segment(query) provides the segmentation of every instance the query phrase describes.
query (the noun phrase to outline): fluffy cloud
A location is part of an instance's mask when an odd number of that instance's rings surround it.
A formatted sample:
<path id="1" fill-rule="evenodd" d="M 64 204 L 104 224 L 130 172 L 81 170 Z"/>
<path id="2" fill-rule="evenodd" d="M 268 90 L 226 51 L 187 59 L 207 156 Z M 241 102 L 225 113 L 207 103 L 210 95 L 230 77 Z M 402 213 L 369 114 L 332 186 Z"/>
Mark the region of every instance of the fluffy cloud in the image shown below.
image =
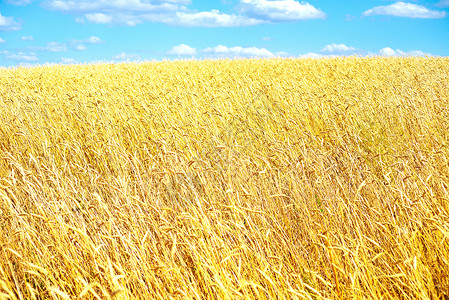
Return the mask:
<path id="1" fill-rule="evenodd" d="M 140 57 L 138 55 L 134 54 L 128 54 L 124 52 L 121 53 L 113 57 L 113 60 L 116 61 L 136 61 L 140 60 Z"/>
<path id="2" fill-rule="evenodd" d="M 23 36 L 22 35 L 21 40 L 26 41 L 32 41 L 35 39 L 31 36 Z"/>
<path id="3" fill-rule="evenodd" d="M 411 3 L 397 2 L 392 4 L 384 6 L 378 6 L 367 10 L 362 14 L 365 16 L 383 15 L 387 15 L 399 17 L 418 18 L 443 18 L 447 15 L 445 11 L 430 10 L 423 6 Z"/>
<path id="4" fill-rule="evenodd" d="M 86 39 L 82 40 L 73 39 L 69 41 L 71 42 L 69 43 L 74 44 L 101 44 L 105 43 L 101 38 L 94 36 L 92 36 Z"/>
<path id="5" fill-rule="evenodd" d="M 209 47 L 199 50 L 188 45 L 184 44 L 179 45 L 175 46 L 165 53 L 169 55 L 188 56 L 193 56 L 205 58 L 249 58 L 258 57 L 262 58 L 283 57 L 287 57 L 292 55 L 286 52 L 277 52 L 273 53 L 265 48 L 251 47 L 243 47 L 239 46 L 229 47 L 222 45 L 218 45 L 214 47 Z"/>
<path id="6" fill-rule="evenodd" d="M 19 6 L 25 6 L 30 4 L 34 1 L 32 0 L 7 0 L 6 2 L 9 4 Z"/>
<path id="7" fill-rule="evenodd" d="M 265 21 L 247 17 L 247 16 L 225 14 L 220 12 L 217 10 L 210 10 L 212 11 L 194 13 L 190 12 L 177 12 L 174 17 L 161 20 L 162 22 L 170 25 L 194 27 L 194 26 L 205 27 L 223 27 L 244 26 L 248 26 L 260 24 L 265 22 Z"/>
<path id="8" fill-rule="evenodd" d="M 60 43 L 56 42 L 49 42 L 46 47 L 43 47 L 39 50 L 45 51 L 54 52 L 66 52 L 67 50 L 67 45 L 65 44 Z"/>
<path id="9" fill-rule="evenodd" d="M 134 12 L 138 13 L 139 12 L 143 13 L 154 12 L 175 11 L 179 9 L 183 9 L 185 4 L 189 4 L 190 0 L 171 0 L 167 1 L 153 0 L 134 0 L 130 1 L 118 0 L 80 0 L 76 1 L 70 0 L 50 0 L 44 2 L 43 6 L 51 10 L 63 11 L 69 13 L 107 12 L 119 12 L 121 11 L 127 13 Z"/>
<path id="10" fill-rule="evenodd" d="M 83 42 L 90 44 L 101 44 L 105 42 L 100 38 L 95 36 L 92 36 L 87 39 L 82 41 Z"/>
<path id="11" fill-rule="evenodd" d="M 299 54 L 299 58 L 307 58 L 318 59 L 323 58 L 330 57 L 329 55 L 325 55 L 317 53 L 312 52 L 308 52 L 308 53 L 300 55 Z"/>
<path id="12" fill-rule="evenodd" d="M 65 0 L 50 0 L 43 3 L 44 7 L 51 10 L 60 11 L 81 16 L 76 19 L 79 23 L 86 21 L 99 24 L 107 24 L 111 23 L 120 24 L 124 24 L 128 26 L 134 26 L 145 21 L 153 19 L 164 19 L 164 15 L 169 17 L 178 12 L 188 10 L 183 4 L 187 4 L 191 1 L 183 0 L 171 0 L 167 1 L 153 0 L 135 0 L 131 1 L 115 0 L 81 0 L 77 1 Z"/>
<path id="13" fill-rule="evenodd" d="M 15 53 L 11 53 L 7 51 L 4 51 L 2 54 L 6 55 L 6 57 L 9 61 L 10 60 L 18 62 L 36 62 L 39 60 L 35 53 L 32 52 L 28 53 L 21 52 Z"/>
<path id="14" fill-rule="evenodd" d="M 175 46 L 166 53 L 170 55 L 187 56 L 192 56 L 196 54 L 197 52 L 197 50 L 196 49 L 185 44 L 182 44 Z"/>
<path id="15" fill-rule="evenodd" d="M 63 64 L 77 64 L 78 62 L 78 61 L 72 58 L 61 58 L 60 63 Z"/>
<path id="16" fill-rule="evenodd" d="M 113 20 L 114 19 L 112 15 L 108 15 L 101 13 L 92 13 L 90 14 L 86 14 L 85 17 L 87 20 L 88 21 L 92 23 L 103 24 L 111 23 Z M 137 20 L 135 23 L 129 20 L 128 21 L 124 21 L 124 23 L 130 26 L 136 25 L 137 24 Z"/>
<path id="17" fill-rule="evenodd" d="M 77 1 L 65 0 L 48 0 L 43 3 L 44 8 L 77 15 L 76 21 L 81 23 L 86 21 L 99 24 L 123 24 L 131 27 L 144 22 L 152 22 L 163 23 L 174 26 L 197 27 L 219 27 L 248 26 L 272 22 L 280 22 L 324 18 L 325 14 L 320 10 L 307 3 L 290 0 L 242 0 L 238 8 L 240 14 L 230 14 L 221 12 L 217 10 L 203 11 L 196 11 L 189 9 L 186 5 L 190 4 L 191 0 L 170 0 L 166 1 L 156 0 L 135 0 L 131 1 L 115 0 L 81 0 Z"/>
<path id="18" fill-rule="evenodd" d="M 386 48 L 382 48 L 379 52 L 381 55 L 386 56 L 393 56 L 397 54 L 400 50 L 396 51 L 389 47 L 384 47 Z"/>
<path id="19" fill-rule="evenodd" d="M 49 42 L 43 47 L 29 47 L 27 48 L 33 51 L 62 52 L 68 52 L 69 47 L 74 49 L 80 51 L 86 50 L 88 48 L 84 44 L 101 44 L 105 42 L 96 36 L 92 36 L 83 40 L 79 40 L 73 39 L 66 43 L 53 42 Z M 21 40 L 28 40 L 30 41 L 34 39 L 31 36 L 27 37 L 22 37 Z"/>
<path id="20" fill-rule="evenodd" d="M 0 39 L 0 44 L 1 44 L 6 42 L 7 41 L 1 38 Z"/>
<path id="21" fill-rule="evenodd" d="M 245 14 L 256 19 L 272 22 L 299 21 L 312 19 L 325 18 L 325 13 L 306 2 L 300 2 L 293 0 L 241 0 L 240 10 Z"/>
<path id="22" fill-rule="evenodd" d="M 231 58 L 238 57 L 274 57 L 277 56 L 265 48 L 249 47 L 242 47 L 238 46 L 234 47 L 229 47 L 221 45 L 217 45 L 219 46 L 205 48 L 202 52 L 208 56 L 219 57 L 227 57 Z"/>
<path id="23" fill-rule="evenodd" d="M 209 11 L 197 12 L 182 11 L 167 13 L 131 13 L 117 12 L 105 14 L 106 13 L 89 13 L 84 15 L 84 18 L 78 18 L 77 22 L 83 22 L 86 20 L 89 22 L 99 24 L 107 24 L 112 23 L 123 24 L 129 26 L 134 26 L 146 22 L 151 22 L 162 23 L 173 26 L 196 27 L 222 27 L 245 26 L 255 25 L 265 23 L 264 21 L 233 14 L 228 14 L 222 13 L 217 10 L 213 10 Z"/>
<path id="24" fill-rule="evenodd" d="M 290 53 L 283 51 L 278 51 L 280 52 L 276 52 L 276 56 L 279 57 L 293 57 Z"/>
<path id="25" fill-rule="evenodd" d="M 353 47 L 347 46 L 344 44 L 339 44 L 331 43 L 333 44 L 326 45 L 321 51 L 324 53 L 341 53 L 339 54 L 355 52 L 357 50 Z"/>
<path id="26" fill-rule="evenodd" d="M 86 39 L 82 40 L 80 40 L 74 39 L 70 40 L 70 46 L 74 48 L 76 50 L 83 51 L 87 49 L 87 47 L 83 44 L 102 44 L 106 42 L 101 39 L 101 38 L 94 36 L 92 36 Z"/>
<path id="27" fill-rule="evenodd" d="M 77 44 L 79 45 L 75 45 L 74 48 L 75 50 L 82 51 L 87 50 L 87 47 L 86 46 L 82 44 Z"/>
<path id="28" fill-rule="evenodd" d="M 66 52 L 68 49 L 66 44 L 64 43 L 52 42 L 48 42 L 43 48 L 42 46 L 34 47 L 36 46 L 30 47 L 27 48 L 33 51 L 42 51 L 47 52 L 45 51 L 52 52 Z"/>
<path id="29" fill-rule="evenodd" d="M 15 21 L 14 21 L 13 17 L 6 17 L 1 15 L 1 12 L 0 15 L 0 31 L 16 31 L 21 29 L 21 24 Z"/>
<path id="30" fill-rule="evenodd" d="M 383 56 L 431 56 L 431 54 L 418 50 L 414 50 L 407 52 L 397 49 L 395 50 L 389 47 L 386 47 L 379 50 L 379 54 Z"/>
<path id="31" fill-rule="evenodd" d="M 385 47 L 381 49 L 377 52 L 373 52 L 344 45 L 345 44 L 336 44 L 332 43 L 332 44 L 327 45 L 321 49 L 321 53 L 310 52 L 303 54 L 297 56 L 300 58 L 311 58 L 315 59 L 326 58 L 339 57 L 356 54 L 360 56 L 399 56 L 403 57 L 412 56 L 433 56 L 430 54 L 424 52 L 420 50 L 412 50 L 408 52 L 403 51 L 399 49 L 395 50 L 389 47 Z"/>

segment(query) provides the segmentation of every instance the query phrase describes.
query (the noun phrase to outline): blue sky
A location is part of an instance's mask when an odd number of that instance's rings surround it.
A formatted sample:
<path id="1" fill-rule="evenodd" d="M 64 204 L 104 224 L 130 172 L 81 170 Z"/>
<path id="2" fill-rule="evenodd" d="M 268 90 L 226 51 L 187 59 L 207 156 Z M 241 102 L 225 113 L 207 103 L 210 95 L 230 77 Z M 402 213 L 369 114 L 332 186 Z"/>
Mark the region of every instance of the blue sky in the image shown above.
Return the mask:
<path id="1" fill-rule="evenodd" d="M 358 0 L 338 1 L 312 0 L 308 1 L 284 0 L 80 0 L 0 0 L 0 66 L 11 66 L 53 63 L 85 63 L 103 61 L 111 62 L 171 59 L 257 57 L 318 57 L 338 55 L 395 55 L 399 56 L 422 55 L 449 56 L 449 0 L 421 1 L 362 1 Z"/>

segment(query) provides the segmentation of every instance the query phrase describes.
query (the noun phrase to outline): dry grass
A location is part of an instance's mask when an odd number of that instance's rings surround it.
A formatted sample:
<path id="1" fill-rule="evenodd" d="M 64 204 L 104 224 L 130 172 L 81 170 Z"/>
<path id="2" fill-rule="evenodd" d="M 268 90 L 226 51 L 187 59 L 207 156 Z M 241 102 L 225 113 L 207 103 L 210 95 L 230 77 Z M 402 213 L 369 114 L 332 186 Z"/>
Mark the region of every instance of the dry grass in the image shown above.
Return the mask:
<path id="1" fill-rule="evenodd" d="M 290 60 L 286 59 L 213 61 L 185 61 L 133 64 L 37 67 L 0 70 L 0 299 L 326 299 L 449 299 L 449 293 L 449 85 L 449 60 L 444 58 L 336 58 L 320 60 Z"/>

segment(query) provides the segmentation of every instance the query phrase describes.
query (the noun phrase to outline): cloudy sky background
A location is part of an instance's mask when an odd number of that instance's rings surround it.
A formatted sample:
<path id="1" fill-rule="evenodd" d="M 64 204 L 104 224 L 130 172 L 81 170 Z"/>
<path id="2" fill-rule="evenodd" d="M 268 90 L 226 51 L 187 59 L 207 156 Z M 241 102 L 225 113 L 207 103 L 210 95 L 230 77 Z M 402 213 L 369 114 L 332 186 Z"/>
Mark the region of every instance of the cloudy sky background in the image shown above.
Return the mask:
<path id="1" fill-rule="evenodd" d="M 307 2 L 291 0 L 68 0 L 0 0 L 0 66 L 11 66 L 53 63 L 85 63 L 103 61 L 111 62 L 171 59 L 257 57 L 319 57 L 343 55 L 449 56 L 449 0 L 421 1 L 362 1 L 358 0 L 338 1 L 311 0 Z"/>

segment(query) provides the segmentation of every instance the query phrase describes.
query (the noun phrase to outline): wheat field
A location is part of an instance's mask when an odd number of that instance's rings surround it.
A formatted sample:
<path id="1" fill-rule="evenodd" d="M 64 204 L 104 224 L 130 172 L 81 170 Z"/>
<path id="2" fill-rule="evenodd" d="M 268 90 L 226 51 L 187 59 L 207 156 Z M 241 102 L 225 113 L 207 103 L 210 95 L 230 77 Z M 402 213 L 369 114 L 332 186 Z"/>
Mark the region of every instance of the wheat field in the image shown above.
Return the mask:
<path id="1" fill-rule="evenodd" d="M 251 59 L 99 64 L 0 69 L 0 299 L 449 299 L 449 58 L 422 58 L 348 57 L 323 59 Z"/>

